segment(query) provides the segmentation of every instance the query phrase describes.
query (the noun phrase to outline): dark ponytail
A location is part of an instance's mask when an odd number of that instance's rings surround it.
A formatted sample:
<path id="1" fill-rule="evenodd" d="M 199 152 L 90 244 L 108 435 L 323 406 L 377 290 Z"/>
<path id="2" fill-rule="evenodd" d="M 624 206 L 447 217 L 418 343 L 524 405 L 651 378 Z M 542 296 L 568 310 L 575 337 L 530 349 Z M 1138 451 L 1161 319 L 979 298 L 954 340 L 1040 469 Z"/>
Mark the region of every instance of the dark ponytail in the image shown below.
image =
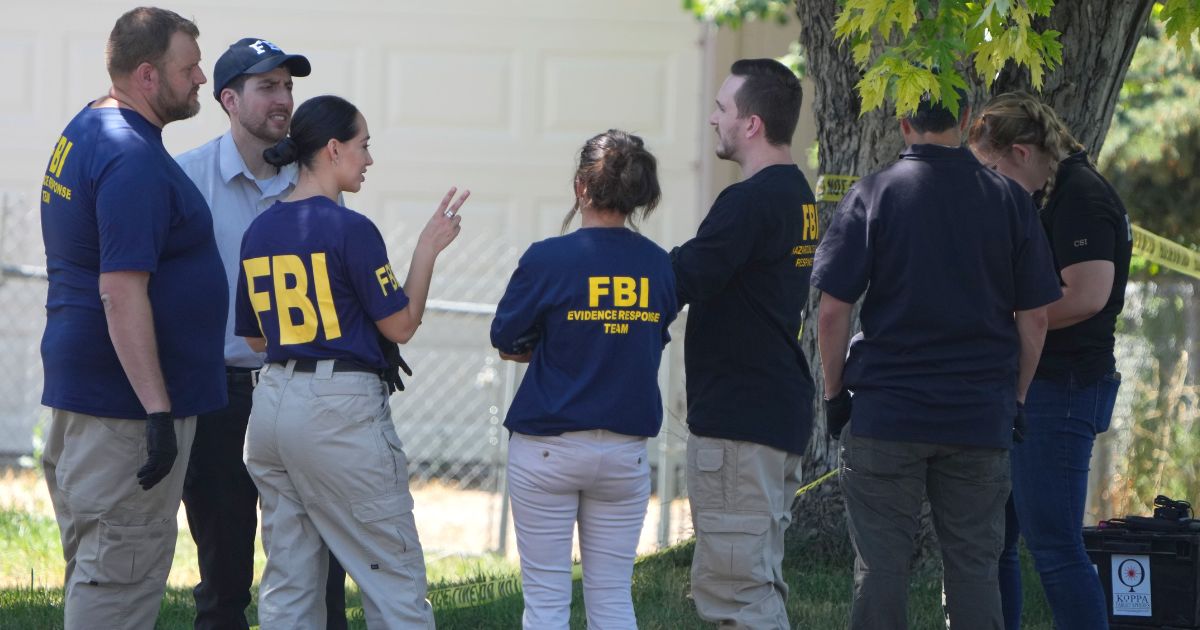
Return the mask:
<path id="1" fill-rule="evenodd" d="M 274 146 L 265 150 L 263 156 L 266 162 L 278 168 L 297 161 L 304 167 L 311 167 L 314 156 L 333 138 L 344 143 L 355 137 L 359 132 L 357 121 L 358 109 L 352 104 L 338 96 L 325 95 L 308 99 L 297 108 L 292 120 L 290 134 Z"/>
<path id="2" fill-rule="evenodd" d="M 285 137 L 274 146 L 263 151 L 263 158 L 267 163 L 277 167 L 282 167 L 298 160 L 299 150 L 295 142 L 289 137 Z"/>
<path id="3" fill-rule="evenodd" d="M 661 191 L 657 176 L 657 163 L 653 155 L 644 148 L 643 140 L 638 136 L 619 130 L 611 129 L 606 132 L 593 137 L 585 143 L 580 153 L 579 164 L 575 178 L 587 191 L 587 203 L 596 208 L 618 212 L 626 216 L 631 225 L 636 226 L 635 215 L 640 209 L 640 219 L 648 216 L 658 204 L 661 197 Z M 578 202 L 563 221 L 564 233 L 578 210 Z"/>

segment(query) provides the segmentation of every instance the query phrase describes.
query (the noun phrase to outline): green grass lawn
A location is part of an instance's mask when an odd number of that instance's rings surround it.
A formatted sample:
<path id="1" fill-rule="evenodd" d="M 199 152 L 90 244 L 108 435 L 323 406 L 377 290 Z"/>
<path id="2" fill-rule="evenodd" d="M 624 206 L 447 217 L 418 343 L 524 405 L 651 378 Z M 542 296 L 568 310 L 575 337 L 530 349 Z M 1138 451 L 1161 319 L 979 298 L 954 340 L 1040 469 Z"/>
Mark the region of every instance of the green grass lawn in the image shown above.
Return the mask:
<path id="1" fill-rule="evenodd" d="M 0 629 L 50 629 L 62 627 L 61 588 L 45 585 L 61 581 L 62 562 L 57 529 L 53 519 L 0 510 L 0 574 L 10 586 L 0 590 Z M 789 615 L 795 628 L 822 630 L 846 627 L 852 578 L 852 559 L 809 555 L 802 549 L 790 551 L 784 574 L 792 590 L 788 602 Z M 644 630 L 674 630 L 710 627 L 697 618 L 687 594 L 692 545 L 688 543 L 640 559 L 634 574 L 633 593 L 640 628 Z M 456 609 L 436 608 L 438 627 L 443 630 L 519 629 L 522 603 L 518 594 L 482 605 Z M 517 569 L 500 558 L 428 558 L 430 590 L 515 575 Z M 940 583 L 938 575 L 916 575 L 910 589 L 910 627 L 915 630 L 943 628 Z M 190 587 L 171 586 L 165 595 L 157 629 L 190 629 L 193 615 Z M 1052 626 L 1045 601 L 1027 557 L 1024 561 L 1027 589 L 1023 629 L 1050 630 Z M 353 609 L 361 605 L 359 593 L 350 586 L 347 593 L 352 628 L 366 628 L 360 612 Z M 581 585 L 576 581 L 571 628 L 585 628 Z M 188 558 L 184 532 L 175 562 L 195 562 L 194 549 Z M 27 578 L 18 581 L 15 576 L 28 574 L 31 567 L 35 571 L 32 589 Z M 248 613 L 253 624 L 257 615 L 253 603 Z"/>

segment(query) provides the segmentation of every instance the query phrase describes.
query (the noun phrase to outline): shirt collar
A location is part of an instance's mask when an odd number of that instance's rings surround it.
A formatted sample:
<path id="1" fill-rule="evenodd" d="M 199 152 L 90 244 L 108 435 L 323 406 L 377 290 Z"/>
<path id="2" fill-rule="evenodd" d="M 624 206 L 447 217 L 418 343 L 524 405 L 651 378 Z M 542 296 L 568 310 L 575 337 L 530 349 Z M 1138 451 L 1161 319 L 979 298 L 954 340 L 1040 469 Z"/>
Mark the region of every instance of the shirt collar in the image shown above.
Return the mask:
<path id="1" fill-rule="evenodd" d="M 975 160 L 973 154 L 965 147 L 953 147 L 935 144 L 914 144 L 904 149 L 900 154 L 900 158 L 905 158 L 910 157 L 918 159 L 966 159 Z"/>
<path id="2" fill-rule="evenodd" d="M 286 165 L 280 169 L 279 175 L 263 180 L 257 180 L 249 170 L 237 149 L 231 130 L 227 130 L 219 142 L 219 164 L 220 174 L 223 182 L 228 184 L 239 174 L 243 175 L 250 182 L 265 182 L 283 176 L 281 181 L 294 185 L 298 178 L 298 166 L 294 163 Z"/>

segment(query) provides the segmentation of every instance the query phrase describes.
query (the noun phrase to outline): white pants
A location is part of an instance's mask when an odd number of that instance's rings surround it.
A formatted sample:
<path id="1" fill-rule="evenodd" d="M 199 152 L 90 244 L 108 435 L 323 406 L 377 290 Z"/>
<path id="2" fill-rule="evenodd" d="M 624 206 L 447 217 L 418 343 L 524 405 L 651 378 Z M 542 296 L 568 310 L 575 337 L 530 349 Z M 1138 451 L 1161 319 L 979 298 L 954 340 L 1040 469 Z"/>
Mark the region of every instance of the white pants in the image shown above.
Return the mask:
<path id="1" fill-rule="evenodd" d="M 412 512 L 413 500 L 408 487 L 407 460 L 391 421 L 386 387 L 376 374 L 332 371 L 333 361 L 320 361 L 315 373 L 294 372 L 294 361 L 284 367 L 272 363 L 265 367 L 255 391 L 245 444 L 245 464 L 260 493 L 262 516 L 262 542 L 268 558 L 260 582 L 258 615 L 262 630 L 317 630 L 326 626 L 325 593 L 328 551 L 332 551 L 361 590 L 367 626 L 372 629 L 410 630 L 436 627 L 427 599 L 425 566 Z"/>
<path id="2" fill-rule="evenodd" d="M 521 565 L 524 599 L 523 627 L 527 630 L 556 630 L 568 628 L 572 587 L 571 556 L 574 525 L 578 522 L 583 572 L 585 606 L 588 630 L 631 630 L 637 627 L 632 604 L 631 583 L 636 550 L 650 495 L 650 479 L 645 438 L 594 430 L 544 437 L 513 433 L 508 454 L 508 480 Z"/>

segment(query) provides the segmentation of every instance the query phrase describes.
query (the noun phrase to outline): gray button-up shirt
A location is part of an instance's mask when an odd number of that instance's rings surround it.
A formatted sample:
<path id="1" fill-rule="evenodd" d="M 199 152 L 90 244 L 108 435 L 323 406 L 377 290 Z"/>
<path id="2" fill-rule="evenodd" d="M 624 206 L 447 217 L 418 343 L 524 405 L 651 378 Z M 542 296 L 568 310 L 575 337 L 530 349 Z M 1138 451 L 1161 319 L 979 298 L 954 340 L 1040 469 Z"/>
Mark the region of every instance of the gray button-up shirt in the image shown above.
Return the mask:
<path id="1" fill-rule="evenodd" d="M 211 210 L 216 241 L 229 283 L 229 310 L 227 315 L 224 354 L 226 366 L 257 368 L 262 365 L 265 355 L 253 352 L 242 338 L 234 335 L 234 310 L 240 261 L 240 247 L 244 232 L 259 214 L 292 191 L 298 178 L 298 166 L 293 163 L 282 168 L 275 176 L 265 179 L 255 179 L 239 154 L 230 131 L 197 148 L 177 156 L 176 161 L 201 191 Z"/>

